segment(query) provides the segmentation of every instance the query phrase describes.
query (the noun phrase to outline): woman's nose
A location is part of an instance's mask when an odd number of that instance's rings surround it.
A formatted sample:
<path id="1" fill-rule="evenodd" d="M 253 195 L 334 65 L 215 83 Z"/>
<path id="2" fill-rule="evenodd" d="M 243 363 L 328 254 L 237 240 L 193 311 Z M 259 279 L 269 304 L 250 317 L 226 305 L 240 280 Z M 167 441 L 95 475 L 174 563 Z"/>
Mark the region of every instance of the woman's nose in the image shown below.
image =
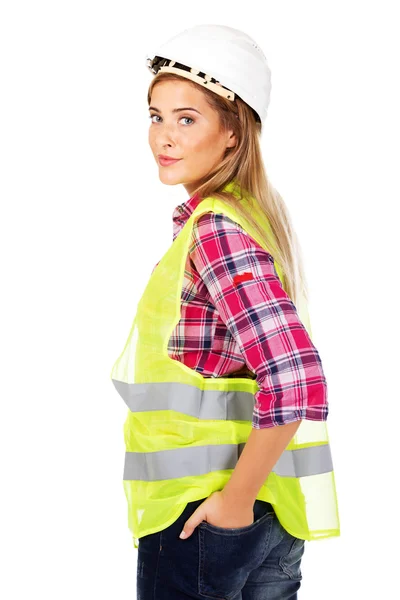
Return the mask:
<path id="1" fill-rule="evenodd" d="M 175 130 L 173 125 L 169 125 L 164 123 L 158 128 L 157 132 L 156 136 L 157 136 L 158 143 L 162 144 L 167 143 L 173 144 L 174 143 L 175 135 Z"/>

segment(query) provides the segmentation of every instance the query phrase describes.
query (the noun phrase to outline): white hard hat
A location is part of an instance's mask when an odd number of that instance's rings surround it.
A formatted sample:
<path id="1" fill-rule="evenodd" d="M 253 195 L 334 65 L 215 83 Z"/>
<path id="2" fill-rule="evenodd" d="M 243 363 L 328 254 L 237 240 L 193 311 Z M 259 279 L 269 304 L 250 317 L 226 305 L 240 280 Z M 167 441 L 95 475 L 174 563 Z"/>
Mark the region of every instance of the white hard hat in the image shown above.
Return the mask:
<path id="1" fill-rule="evenodd" d="M 264 127 L 270 98 L 271 86 L 271 73 L 265 56 L 260 48 L 250 36 L 240 30 L 221 25 L 199 25 L 185 30 L 146 55 L 147 67 L 155 74 L 159 72 L 174 72 L 206 87 L 232 101 L 238 96 L 256 112 L 258 119 Z"/>

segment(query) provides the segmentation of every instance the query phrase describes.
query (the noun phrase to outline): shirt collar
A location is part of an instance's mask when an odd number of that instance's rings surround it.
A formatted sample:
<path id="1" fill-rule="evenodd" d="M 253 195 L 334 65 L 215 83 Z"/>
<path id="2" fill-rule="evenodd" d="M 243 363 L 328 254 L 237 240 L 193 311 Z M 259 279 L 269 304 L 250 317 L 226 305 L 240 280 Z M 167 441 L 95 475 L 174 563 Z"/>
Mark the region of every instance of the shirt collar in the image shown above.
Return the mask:
<path id="1" fill-rule="evenodd" d="M 173 242 L 176 237 L 184 226 L 200 202 L 201 202 L 202 198 L 196 193 L 183 203 L 177 206 L 176 207 L 173 212 Z M 235 180 L 233 180 L 224 186 L 224 190 L 233 191 L 237 184 Z"/>
<path id="2" fill-rule="evenodd" d="M 176 207 L 173 212 L 173 240 L 174 240 L 186 223 L 200 202 L 201 200 L 200 196 L 196 193 L 183 203 L 177 206 Z"/>

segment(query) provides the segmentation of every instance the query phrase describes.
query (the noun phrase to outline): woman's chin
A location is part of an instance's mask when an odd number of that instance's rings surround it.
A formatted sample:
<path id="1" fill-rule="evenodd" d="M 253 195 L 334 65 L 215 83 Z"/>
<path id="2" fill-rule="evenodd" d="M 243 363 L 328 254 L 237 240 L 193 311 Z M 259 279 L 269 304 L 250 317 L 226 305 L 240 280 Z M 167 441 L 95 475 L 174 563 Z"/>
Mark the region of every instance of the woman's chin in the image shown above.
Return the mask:
<path id="1" fill-rule="evenodd" d="M 182 183 L 183 179 L 182 176 L 176 175 L 178 174 L 169 173 L 162 169 L 160 169 L 159 172 L 159 178 L 161 182 L 167 185 L 175 185 L 181 183 Z"/>

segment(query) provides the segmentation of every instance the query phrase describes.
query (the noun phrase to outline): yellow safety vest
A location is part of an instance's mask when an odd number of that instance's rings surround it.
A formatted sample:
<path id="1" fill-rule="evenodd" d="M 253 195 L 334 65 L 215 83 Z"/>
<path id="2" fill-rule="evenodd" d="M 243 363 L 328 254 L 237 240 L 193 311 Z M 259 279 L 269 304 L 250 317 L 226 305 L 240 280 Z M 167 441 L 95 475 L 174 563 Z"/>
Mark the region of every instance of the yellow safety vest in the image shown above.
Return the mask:
<path id="1" fill-rule="evenodd" d="M 126 450 L 123 483 L 128 505 L 128 524 L 133 536 L 135 548 L 140 537 L 165 529 L 180 516 L 188 502 L 208 497 L 214 491 L 222 490 L 229 479 L 251 431 L 255 392 L 260 388 L 254 379 L 235 377 L 208 378 L 167 355 L 168 342 L 180 318 L 183 279 L 194 220 L 206 212 L 223 213 L 239 224 L 267 251 L 275 247 L 273 234 L 267 218 L 255 201 L 251 207 L 258 212 L 258 223 L 262 224 L 269 247 L 249 223 L 228 204 L 216 198 L 208 197 L 201 201 L 154 270 L 139 302 L 133 324 L 124 348 L 112 369 L 111 378 L 116 389 L 130 409 L 123 427 Z M 271 503 L 282 526 L 295 537 L 310 540 L 340 535 L 340 529 L 335 482 L 326 421 L 304 420 L 260 489 L 257 498 Z M 300 318 L 311 338 L 311 328 L 306 303 L 301 298 L 296 307 Z M 224 188 L 238 195 L 234 180 Z M 283 283 L 282 270 L 275 260 L 275 270 Z M 249 203 L 248 198 L 241 198 L 240 203 Z"/>

